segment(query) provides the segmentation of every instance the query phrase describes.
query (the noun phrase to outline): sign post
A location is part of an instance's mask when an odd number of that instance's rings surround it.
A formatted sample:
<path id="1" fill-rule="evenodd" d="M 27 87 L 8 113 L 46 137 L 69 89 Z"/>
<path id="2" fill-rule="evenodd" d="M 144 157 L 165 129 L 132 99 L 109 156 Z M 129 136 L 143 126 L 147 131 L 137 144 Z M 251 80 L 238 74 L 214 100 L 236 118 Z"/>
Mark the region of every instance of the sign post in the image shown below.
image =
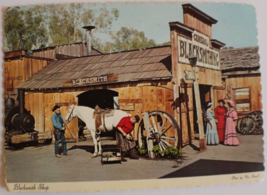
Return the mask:
<path id="1" fill-rule="evenodd" d="M 199 132 L 199 145 L 200 151 L 204 151 L 207 149 L 206 144 L 206 142 L 204 134 L 204 130 L 203 119 L 201 106 L 200 95 L 198 80 L 198 73 L 196 67 L 197 57 L 193 55 L 192 55 L 187 58 L 189 59 L 191 66 L 192 64 L 195 79 L 194 80 L 193 84 L 194 88 L 196 108 L 197 116 L 197 120 Z"/>

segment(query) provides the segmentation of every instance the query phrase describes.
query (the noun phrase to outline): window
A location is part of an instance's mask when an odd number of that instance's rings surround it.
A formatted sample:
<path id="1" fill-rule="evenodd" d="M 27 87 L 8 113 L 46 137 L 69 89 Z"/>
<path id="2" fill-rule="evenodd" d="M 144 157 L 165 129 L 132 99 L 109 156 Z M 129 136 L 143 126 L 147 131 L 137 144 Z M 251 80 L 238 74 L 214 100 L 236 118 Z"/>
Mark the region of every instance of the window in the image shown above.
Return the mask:
<path id="1" fill-rule="evenodd" d="M 250 110 L 250 92 L 249 88 L 238 88 L 240 89 L 236 89 L 235 92 L 236 106 L 237 112 L 251 111 Z"/>

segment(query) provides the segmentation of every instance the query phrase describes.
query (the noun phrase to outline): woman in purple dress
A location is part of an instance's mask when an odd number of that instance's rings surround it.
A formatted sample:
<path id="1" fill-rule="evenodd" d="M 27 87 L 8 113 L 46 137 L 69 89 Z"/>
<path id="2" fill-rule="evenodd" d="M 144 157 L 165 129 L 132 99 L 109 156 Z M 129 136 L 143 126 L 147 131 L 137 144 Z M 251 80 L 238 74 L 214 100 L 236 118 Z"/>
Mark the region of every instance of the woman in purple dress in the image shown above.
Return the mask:
<path id="1" fill-rule="evenodd" d="M 227 145 L 234 145 L 236 146 L 240 144 L 238 139 L 235 126 L 235 122 L 238 118 L 237 116 L 237 112 L 235 111 L 234 102 L 231 100 L 226 100 L 227 104 L 228 104 L 229 108 L 228 112 L 226 114 L 226 118 L 225 135 L 224 144 Z"/>

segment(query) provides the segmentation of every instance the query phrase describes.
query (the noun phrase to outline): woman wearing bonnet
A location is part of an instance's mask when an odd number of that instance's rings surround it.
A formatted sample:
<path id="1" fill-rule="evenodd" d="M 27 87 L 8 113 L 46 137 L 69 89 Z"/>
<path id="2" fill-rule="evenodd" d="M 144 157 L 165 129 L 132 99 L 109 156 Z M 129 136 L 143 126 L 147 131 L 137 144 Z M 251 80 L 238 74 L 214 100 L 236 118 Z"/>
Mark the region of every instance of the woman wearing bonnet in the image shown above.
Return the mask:
<path id="1" fill-rule="evenodd" d="M 217 130 L 215 119 L 215 118 L 214 114 L 212 110 L 213 109 L 213 105 L 210 101 L 207 106 L 208 110 L 207 108 L 206 114 L 206 118 L 208 122 L 207 121 L 206 132 L 206 141 L 208 145 L 215 145 L 219 144 L 219 140 Z"/>
<path id="2" fill-rule="evenodd" d="M 234 106 L 235 106 L 233 101 L 231 100 L 226 100 L 227 103 L 229 107 L 229 109 L 226 115 L 226 120 L 225 135 L 224 144 L 227 145 L 234 145 L 236 146 L 240 144 L 240 143 L 237 136 L 235 122 L 238 119 L 237 114 L 237 113 Z"/>

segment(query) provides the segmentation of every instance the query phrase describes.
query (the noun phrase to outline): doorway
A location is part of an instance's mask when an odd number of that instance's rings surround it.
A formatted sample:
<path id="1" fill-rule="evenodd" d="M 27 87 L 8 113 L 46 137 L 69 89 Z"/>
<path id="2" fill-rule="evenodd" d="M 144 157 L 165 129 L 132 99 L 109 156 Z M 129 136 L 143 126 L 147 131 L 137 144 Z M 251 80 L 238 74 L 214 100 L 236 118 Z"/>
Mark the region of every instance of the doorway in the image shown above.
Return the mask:
<path id="1" fill-rule="evenodd" d="M 103 109 L 109 108 L 114 109 L 118 109 L 118 95 L 119 93 L 115 91 L 106 89 L 96 89 L 98 90 L 93 90 L 87 91 L 78 95 L 78 105 L 81 106 L 86 106 L 95 109 L 96 105 Z"/>
<path id="2" fill-rule="evenodd" d="M 107 109 L 105 108 L 113 109 L 117 109 L 119 108 L 118 103 L 118 97 L 119 93 L 115 91 L 106 89 L 98 89 L 94 90 L 90 90 L 80 94 L 77 96 L 78 100 L 78 105 L 80 106 L 84 106 L 89 107 L 93 109 L 95 109 L 96 105 L 97 105 L 102 109 Z M 85 125 L 80 119 L 79 122 L 79 136 L 84 136 L 83 134 L 83 130 Z M 103 133 L 102 131 L 101 136 L 102 137 L 113 137 L 114 140 L 115 138 L 115 133 L 113 132 L 109 132 Z"/>
<path id="3" fill-rule="evenodd" d="M 201 103 L 202 114 L 203 116 L 207 109 L 207 104 L 212 101 L 211 98 L 211 89 L 212 85 L 205 85 L 201 84 L 200 83 L 199 88 L 200 99 Z M 194 130 L 196 134 L 199 132 L 198 127 L 197 120 L 195 120 L 194 125 Z M 205 133 L 206 131 L 206 124 L 203 118 L 204 130 Z M 194 114 L 194 118 L 197 119 L 197 114 L 195 110 Z M 194 96 L 194 108 L 196 108 L 195 99 L 195 93 Z"/>
<path id="4" fill-rule="evenodd" d="M 213 86 L 209 85 L 201 85 L 200 83 L 199 87 L 200 93 L 201 104 L 202 110 L 203 108 L 206 112 L 208 102 L 211 102 L 211 87 Z"/>

